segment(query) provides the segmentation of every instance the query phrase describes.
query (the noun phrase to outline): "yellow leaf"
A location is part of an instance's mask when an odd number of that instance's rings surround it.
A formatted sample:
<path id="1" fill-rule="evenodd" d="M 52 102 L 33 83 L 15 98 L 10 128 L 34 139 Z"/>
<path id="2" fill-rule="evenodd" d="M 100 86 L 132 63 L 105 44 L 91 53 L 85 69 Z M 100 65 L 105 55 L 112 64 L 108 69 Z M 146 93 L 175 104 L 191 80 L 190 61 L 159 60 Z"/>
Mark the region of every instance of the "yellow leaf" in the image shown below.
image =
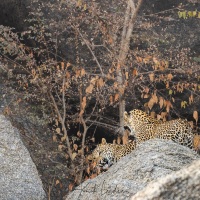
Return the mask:
<path id="1" fill-rule="evenodd" d="M 85 3 L 83 8 L 84 12 L 87 8 L 87 5 Z"/>
<path id="2" fill-rule="evenodd" d="M 169 95 L 172 95 L 173 93 L 174 92 L 170 89 L 169 91 Z"/>
<path id="3" fill-rule="evenodd" d="M 186 108 L 187 102 L 186 101 L 182 101 L 181 104 L 181 108 Z"/>

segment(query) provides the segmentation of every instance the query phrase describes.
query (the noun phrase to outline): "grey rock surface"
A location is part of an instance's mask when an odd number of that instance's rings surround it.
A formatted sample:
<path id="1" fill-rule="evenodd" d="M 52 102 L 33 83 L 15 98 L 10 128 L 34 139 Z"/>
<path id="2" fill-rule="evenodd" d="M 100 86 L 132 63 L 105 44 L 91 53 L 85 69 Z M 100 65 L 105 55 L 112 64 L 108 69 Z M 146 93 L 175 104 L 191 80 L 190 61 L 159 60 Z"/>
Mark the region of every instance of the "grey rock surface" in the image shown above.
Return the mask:
<path id="1" fill-rule="evenodd" d="M 42 183 L 39 176 L 35 165 L 32 160 L 28 151 L 21 141 L 18 130 L 12 126 L 10 122 L 4 116 L 0 114 L 0 200 L 41 200 L 46 199 L 46 195 L 43 189 Z"/>
<path id="2" fill-rule="evenodd" d="M 198 154 L 192 150 L 188 148 L 167 140 L 153 139 L 155 140 L 150 140 L 143 143 L 139 146 L 130 154 L 122 158 L 119 162 L 114 165 L 106 172 L 101 174 L 94 179 L 85 181 L 66 197 L 66 200 L 109 200 L 124 200 L 129 199 L 139 191 L 146 187 L 148 183 L 159 178 L 171 173 L 172 172 L 180 170 L 184 166 L 189 164 L 193 161 L 200 158 Z"/>
<path id="3" fill-rule="evenodd" d="M 182 169 L 176 172 L 174 172 L 166 176 L 167 177 L 160 178 L 156 181 L 152 183 L 148 184 L 148 185 L 144 190 L 140 191 L 130 199 L 133 200 L 157 200 L 155 199 L 164 200 L 199 200 L 200 198 L 200 160 L 196 161 L 194 161 L 189 167 L 185 167 Z"/>

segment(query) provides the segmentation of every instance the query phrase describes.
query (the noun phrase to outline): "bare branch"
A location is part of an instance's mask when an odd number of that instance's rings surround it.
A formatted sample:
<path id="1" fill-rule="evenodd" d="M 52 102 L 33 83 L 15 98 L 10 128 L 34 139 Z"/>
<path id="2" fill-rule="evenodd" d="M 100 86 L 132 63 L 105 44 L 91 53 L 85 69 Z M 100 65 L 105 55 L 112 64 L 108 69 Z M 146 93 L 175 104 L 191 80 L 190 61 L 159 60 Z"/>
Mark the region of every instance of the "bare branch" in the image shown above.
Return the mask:
<path id="1" fill-rule="evenodd" d="M 83 37 L 82 33 L 77 29 L 79 28 L 76 28 L 77 31 L 86 45 L 88 48 L 93 57 L 97 64 L 100 70 L 102 75 L 104 75 L 102 68 L 97 58 L 94 53 L 90 47 L 90 45 L 89 45 L 87 40 Z"/>

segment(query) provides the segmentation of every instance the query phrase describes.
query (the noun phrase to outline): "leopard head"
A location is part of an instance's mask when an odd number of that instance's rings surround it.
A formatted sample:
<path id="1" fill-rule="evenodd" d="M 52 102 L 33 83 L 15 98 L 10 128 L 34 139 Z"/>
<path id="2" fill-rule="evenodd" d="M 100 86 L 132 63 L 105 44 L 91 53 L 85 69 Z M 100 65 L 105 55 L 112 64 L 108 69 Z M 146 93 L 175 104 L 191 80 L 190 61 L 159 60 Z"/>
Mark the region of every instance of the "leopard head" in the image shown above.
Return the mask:
<path id="1" fill-rule="evenodd" d="M 153 124 L 158 121 L 149 116 L 144 112 L 143 111 L 138 109 L 135 109 L 129 112 L 129 116 L 127 112 L 124 112 L 124 126 L 126 126 L 130 129 L 131 133 L 130 135 L 136 135 L 134 134 L 141 130 L 144 126 L 148 124 L 148 125 Z"/>

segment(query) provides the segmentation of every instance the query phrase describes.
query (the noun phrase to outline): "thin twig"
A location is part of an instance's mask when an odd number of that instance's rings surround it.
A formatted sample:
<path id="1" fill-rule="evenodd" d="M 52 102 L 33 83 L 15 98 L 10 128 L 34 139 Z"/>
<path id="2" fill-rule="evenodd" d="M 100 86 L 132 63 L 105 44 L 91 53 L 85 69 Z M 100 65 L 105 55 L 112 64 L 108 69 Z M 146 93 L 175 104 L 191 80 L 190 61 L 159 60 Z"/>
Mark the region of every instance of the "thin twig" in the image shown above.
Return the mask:
<path id="1" fill-rule="evenodd" d="M 102 75 L 104 74 L 101 66 L 99 62 L 94 53 L 90 47 L 87 40 L 83 37 L 82 33 L 80 32 L 78 28 L 76 28 L 77 31 L 86 45 L 88 48 L 93 57 L 97 64 L 100 70 Z"/>

